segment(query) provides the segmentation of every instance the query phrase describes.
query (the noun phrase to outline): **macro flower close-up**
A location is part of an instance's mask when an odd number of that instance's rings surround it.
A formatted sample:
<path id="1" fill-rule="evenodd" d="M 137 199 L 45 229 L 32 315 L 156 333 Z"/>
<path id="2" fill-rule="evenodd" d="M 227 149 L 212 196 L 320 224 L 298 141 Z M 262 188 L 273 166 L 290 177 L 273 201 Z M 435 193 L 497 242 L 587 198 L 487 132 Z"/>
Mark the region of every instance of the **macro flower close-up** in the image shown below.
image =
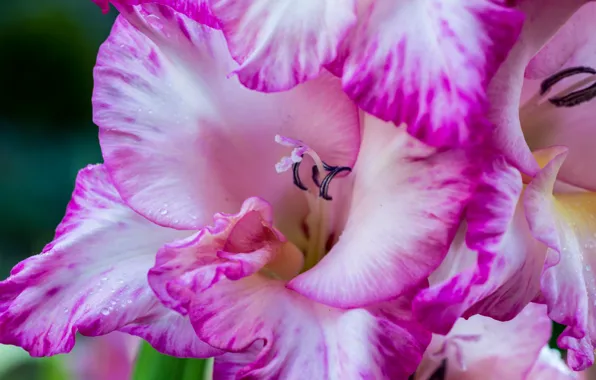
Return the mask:
<path id="1" fill-rule="evenodd" d="M 590 1 L 528 0 L 305 0 L 297 4 L 286 0 L 94 0 L 97 20 L 114 18 L 94 56 L 88 95 L 93 145 L 101 152 L 97 161 L 82 161 L 72 178 L 74 189 L 52 239 L 35 255 L 12 260 L 12 269 L 0 282 L 0 345 L 14 345 L 45 365 L 35 379 L 59 378 L 248 379 L 559 380 L 590 379 L 596 341 L 596 178 L 590 160 L 596 145 L 591 129 L 596 102 L 596 4 Z M 41 197 L 51 183 L 43 181 L 32 198 Z M 65 369 L 61 353 L 77 362 Z M 56 156 L 73 154 L 63 148 Z"/>

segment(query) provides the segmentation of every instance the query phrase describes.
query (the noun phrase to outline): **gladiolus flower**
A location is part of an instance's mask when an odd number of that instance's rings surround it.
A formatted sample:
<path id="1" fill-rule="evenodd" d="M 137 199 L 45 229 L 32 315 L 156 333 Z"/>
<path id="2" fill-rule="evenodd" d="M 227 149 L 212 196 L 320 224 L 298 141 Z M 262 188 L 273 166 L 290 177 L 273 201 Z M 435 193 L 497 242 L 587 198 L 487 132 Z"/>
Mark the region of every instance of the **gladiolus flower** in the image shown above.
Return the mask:
<path id="1" fill-rule="evenodd" d="M 460 221 L 461 214 L 474 189 L 478 171 L 475 153 L 464 150 L 438 150 L 412 138 L 405 131 L 371 116 L 363 116 L 341 89 L 341 80 L 327 73 L 284 93 L 266 94 L 248 90 L 227 73 L 239 67 L 229 55 L 223 34 L 162 5 L 124 6 L 108 40 L 101 48 L 95 70 L 94 119 L 98 125 L 105 164 L 86 168 L 79 174 L 71 203 L 54 239 L 41 254 L 19 264 L 0 286 L 0 342 L 20 345 L 35 355 L 49 355 L 71 350 L 76 330 L 85 335 L 100 335 L 117 330 L 141 336 L 163 352 L 176 356 L 215 357 L 215 373 L 262 378 L 344 378 L 348 376 L 406 378 L 414 371 L 431 336 L 411 316 L 411 298 L 444 258 Z"/>

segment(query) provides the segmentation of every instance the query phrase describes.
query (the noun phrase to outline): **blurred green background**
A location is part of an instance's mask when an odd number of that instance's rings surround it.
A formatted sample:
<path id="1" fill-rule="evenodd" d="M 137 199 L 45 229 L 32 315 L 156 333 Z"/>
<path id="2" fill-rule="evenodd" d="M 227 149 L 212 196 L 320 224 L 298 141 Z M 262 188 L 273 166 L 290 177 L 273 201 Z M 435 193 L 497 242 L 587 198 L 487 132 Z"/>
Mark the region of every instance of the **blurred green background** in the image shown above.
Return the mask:
<path id="1" fill-rule="evenodd" d="M 96 129 L 92 122 L 91 112 L 92 72 L 98 48 L 108 35 L 117 12 L 105 15 L 89 0 L 38 0 L 12 1 L 2 0 L 0 4 L 0 158 L 3 174 L 0 180 L 0 278 L 4 279 L 15 264 L 26 257 L 39 252 L 47 242 L 51 241 L 55 228 L 61 219 L 70 196 L 77 171 L 86 164 L 101 162 Z M 64 376 L 54 371 L 57 358 L 24 363 L 0 375 L 0 379 L 51 379 L 62 380 Z M 0 351 L 0 368 L 2 359 L 9 360 L 9 354 Z M 19 358 L 10 358 L 16 363 Z"/>
<path id="2" fill-rule="evenodd" d="M 0 158 L 4 174 L 0 182 L 0 208 L 2 215 L 0 233 L 0 277 L 6 277 L 13 265 L 22 259 L 39 251 L 53 236 L 53 231 L 62 217 L 71 192 L 77 170 L 89 163 L 95 163 L 101 160 L 96 128 L 93 124 L 91 114 L 92 72 L 98 48 L 108 35 L 116 13 L 105 15 L 89 0 L 27 0 L 27 1 L 0 1 Z"/>

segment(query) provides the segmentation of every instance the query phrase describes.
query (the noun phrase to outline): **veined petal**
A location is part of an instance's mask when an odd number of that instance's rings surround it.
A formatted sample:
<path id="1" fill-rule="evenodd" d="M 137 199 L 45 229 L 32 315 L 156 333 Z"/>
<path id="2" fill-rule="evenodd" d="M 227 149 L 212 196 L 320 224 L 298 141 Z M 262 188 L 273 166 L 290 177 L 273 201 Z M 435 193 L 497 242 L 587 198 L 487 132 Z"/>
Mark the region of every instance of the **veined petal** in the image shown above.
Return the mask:
<path id="1" fill-rule="evenodd" d="M 384 120 L 407 124 L 410 133 L 431 146 L 458 146 L 480 137 L 488 130 L 488 124 L 482 119 L 486 107 L 485 90 L 492 75 L 514 43 L 520 30 L 523 17 L 521 13 L 506 6 L 504 2 L 497 0 L 410 1 L 406 0 L 379 0 L 369 3 L 360 16 L 361 21 L 352 35 L 348 55 L 344 63 L 342 81 L 346 92 L 364 110 Z M 341 71 L 335 66 L 334 72 Z"/>
<path id="2" fill-rule="evenodd" d="M 520 174 L 501 157 L 495 157 L 484 171 L 479 184 L 471 201 L 468 205 L 465 217 L 467 224 L 462 225 L 460 232 L 454 241 L 447 256 L 440 266 L 429 278 L 430 287 L 421 291 L 415 299 L 413 307 L 418 319 L 424 323 L 426 327 L 437 333 L 447 334 L 461 315 L 468 317 L 477 313 L 490 316 L 500 320 L 509 320 L 519 313 L 540 291 L 539 282 L 545 256 L 545 247 L 533 238 L 528 228 L 522 206 L 518 204 L 522 183 Z"/>
<path id="3" fill-rule="evenodd" d="M 215 214 L 213 226 L 207 226 L 190 238 L 165 245 L 158 253 L 155 267 L 149 272 L 149 282 L 162 302 L 167 306 L 184 314 L 188 313 L 189 305 L 195 294 L 203 292 L 225 277 L 235 280 L 252 275 L 260 271 L 277 278 L 292 278 L 302 269 L 304 259 L 302 253 L 291 243 L 286 242 L 285 238 L 272 226 L 272 210 L 268 203 L 258 198 L 249 198 L 244 203 L 240 211 L 235 215 Z"/>
<path id="4" fill-rule="evenodd" d="M 281 264 L 287 263 L 288 254 L 300 254 L 271 229 L 268 205 L 257 199 L 248 199 L 238 214 L 217 217 L 213 227 L 206 228 L 193 239 L 167 245 L 160 253 L 155 266 L 150 273 L 151 284 L 164 302 L 188 314 L 199 337 L 206 337 L 210 345 L 234 353 L 215 363 L 216 375 L 229 378 L 234 372 L 237 378 L 299 378 L 336 379 L 356 376 L 364 378 L 405 378 L 414 371 L 431 336 L 412 319 L 409 300 L 404 298 L 372 306 L 366 309 L 342 310 L 317 303 L 285 287 L 285 282 L 278 275 Z"/>
<path id="5" fill-rule="evenodd" d="M 528 186 L 524 201 L 529 224 L 534 236 L 549 247 L 546 265 L 541 281 L 542 294 L 549 308 L 549 315 L 554 321 L 568 326 L 558 339 L 559 346 L 564 349 L 568 349 L 568 364 L 575 370 L 585 369 L 593 363 L 596 340 L 596 277 L 594 273 L 596 265 L 596 194 L 587 192 L 559 194 L 553 194 L 553 186 L 558 172 L 566 157 L 566 151 L 560 148 L 560 153 L 556 154 Z"/>
<path id="6" fill-rule="evenodd" d="M 240 370 L 237 376 L 264 378 L 315 378 L 319 379 L 360 378 L 381 378 L 404 379 L 414 371 L 430 338 L 430 334 L 415 323 L 408 309 L 409 303 L 404 300 L 395 301 L 364 309 L 340 310 L 314 302 L 286 288 L 278 281 L 256 277 L 241 280 L 237 282 L 225 281 L 197 297 L 196 306 L 191 313 L 198 335 L 209 339 L 210 344 L 239 352 L 257 341 L 266 342 L 256 360 Z"/>
<path id="7" fill-rule="evenodd" d="M 467 320 L 460 319 L 447 336 L 435 335 L 425 354 L 423 361 L 416 375 L 416 380 L 426 380 L 445 361 L 445 380 L 474 380 L 483 379 L 496 380 L 500 379 L 515 380 L 525 380 L 537 361 L 542 350 L 550 338 L 551 328 L 551 322 L 546 314 L 546 305 L 529 304 L 512 320 L 505 322 L 500 322 L 490 318 L 481 316 L 474 316 Z"/>
<path id="8" fill-rule="evenodd" d="M 74 192 L 65 217 L 57 229 L 54 241 L 46 246 L 42 254 L 29 258 L 16 266 L 8 279 L 0 283 L 0 343 L 19 345 L 35 356 L 46 356 L 70 351 L 74 345 L 76 332 L 91 336 L 102 335 L 115 330 L 127 330 L 130 326 L 147 324 L 145 331 L 136 333 L 161 351 L 171 355 L 203 357 L 219 353 L 195 337 L 184 335 L 184 328 L 173 330 L 172 326 L 190 326 L 187 319 L 166 327 L 163 323 L 165 318 L 170 323 L 180 318 L 160 304 L 147 283 L 147 272 L 152 265 L 157 251 L 164 243 L 188 235 L 178 231 L 157 226 L 146 220 L 126 206 L 114 188 L 104 166 L 88 166 L 79 173 Z M 157 326 L 149 323 L 155 321 Z"/>
<path id="9" fill-rule="evenodd" d="M 467 152 L 456 150 L 440 152 L 410 137 L 403 128 L 397 128 L 372 116 L 367 116 L 360 154 L 352 174 L 355 182 L 347 224 L 338 241 L 327 255 L 313 268 L 303 273 L 291 281 L 288 286 L 311 299 L 336 307 L 357 307 L 393 298 L 420 284 L 443 260 L 459 224 L 462 211 L 471 196 L 477 177 L 477 164 Z"/>
<path id="10" fill-rule="evenodd" d="M 569 150 L 568 155 L 558 175 L 559 179 L 576 186 L 594 191 L 596 190 L 596 175 L 592 166 L 595 156 L 592 142 L 596 139 L 596 128 L 594 128 L 594 119 L 596 115 L 596 109 L 594 100 L 571 107 L 556 107 L 549 102 L 548 98 L 560 96 L 569 93 L 568 89 L 576 87 L 576 91 L 596 83 L 596 76 L 591 74 L 572 75 L 560 81 L 543 97 L 523 106 L 520 114 L 523 130 L 530 149 L 534 150 L 556 145 L 566 146 Z M 596 22 L 596 3 L 588 3 L 579 9 L 544 48 L 532 60 L 526 70 L 526 76 L 543 79 L 542 75 L 551 75 L 558 71 L 574 67 L 588 67 L 596 69 Z M 527 80 L 524 84 L 524 88 L 537 88 L 540 81 L 536 80 L 531 81 Z"/>
<path id="11" fill-rule="evenodd" d="M 488 118 L 495 126 L 492 140 L 502 154 L 523 173 L 533 176 L 538 172 L 539 168 L 525 139 L 520 123 L 520 100 L 524 78 L 524 72 L 529 61 L 546 43 L 585 0 L 572 0 L 568 1 L 550 0 L 528 0 L 520 2 L 519 9 L 525 13 L 527 19 L 517 42 L 492 80 L 488 88 L 488 95 L 490 103 Z"/>
<path id="12" fill-rule="evenodd" d="M 349 29 L 356 21 L 355 0 L 303 0 L 298 3 L 291 0 L 211 0 L 212 8 L 222 25 L 232 56 L 242 65 L 233 72 L 238 75 L 240 82 L 249 88 L 267 92 L 287 90 L 298 84 L 319 76 L 322 66 L 336 59 L 338 45 Z"/>
<path id="13" fill-rule="evenodd" d="M 91 0 L 101 8 L 104 13 L 109 12 L 109 4 L 111 3 L 122 11 L 123 7 L 144 4 L 159 4 L 167 6 L 178 12 L 179 12 L 200 23 L 216 28 L 220 26 L 219 21 L 214 16 L 211 11 L 207 0 Z"/>
<path id="14" fill-rule="evenodd" d="M 94 120 L 100 127 L 100 140 L 106 164 L 120 193 L 133 209 L 160 225 L 197 230 L 208 224 L 215 212 L 236 212 L 245 199 L 252 196 L 260 196 L 272 204 L 280 219 L 285 215 L 299 215 L 295 220 L 303 219 L 308 209 L 304 198 L 288 177 L 276 173 L 275 164 L 288 153 L 288 148 L 275 143 L 275 136 L 280 135 L 303 141 L 316 151 L 323 160 L 333 165 L 353 166 L 360 142 L 359 116 L 357 108 L 343 93 L 338 79 L 327 74 L 285 93 L 264 94 L 246 89 L 234 78 L 225 78 L 237 65 L 229 55 L 222 33 L 200 25 L 179 14 L 157 6 L 137 7 L 118 19 L 107 42 L 101 47 L 95 72 Z"/>

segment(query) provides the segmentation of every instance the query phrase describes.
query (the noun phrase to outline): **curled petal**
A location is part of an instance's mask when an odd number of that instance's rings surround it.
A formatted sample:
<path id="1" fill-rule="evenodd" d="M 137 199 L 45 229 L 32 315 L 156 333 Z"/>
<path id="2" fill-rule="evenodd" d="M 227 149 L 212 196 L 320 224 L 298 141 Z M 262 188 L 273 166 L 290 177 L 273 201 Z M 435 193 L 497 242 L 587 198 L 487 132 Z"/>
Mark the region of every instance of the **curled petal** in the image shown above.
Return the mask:
<path id="1" fill-rule="evenodd" d="M 467 152 L 454 150 L 441 152 L 418 141 L 404 131 L 369 115 L 366 120 L 363 141 L 359 157 L 353 172 L 355 183 L 346 227 L 329 253 L 313 268 L 301 274 L 290 282 L 287 286 L 312 299 L 336 307 L 357 307 L 393 298 L 419 285 L 443 260 L 459 224 L 462 211 L 471 196 L 477 176 L 476 163 Z"/>
<path id="2" fill-rule="evenodd" d="M 544 262 L 545 247 L 533 238 L 528 228 L 523 209 L 518 203 L 522 185 L 521 177 L 518 171 L 510 165 L 501 157 L 496 157 L 489 164 L 482 176 L 473 198 L 467 207 L 465 217 L 467 224 L 462 226 L 459 236 L 453 243 L 447 256 L 440 266 L 430 277 L 430 287 L 421 291 L 414 300 L 414 309 L 418 319 L 434 332 L 446 334 L 459 317 L 472 315 L 478 313 L 502 320 L 510 319 L 519 313 L 539 292 L 539 278 Z"/>
<path id="3" fill-rule="evenodd" d="M 76 332 L 90 336 L 104 335 L 115 330 L 122 330 L 141 336 L 159 350 L 170 355 L 202 357 L 215 355 L 219 352 L 188 333 L 189 321 L 162 306 L 149 287 L 146 276 L 159 247 L 168 241 L 184 237 L 184 233 L 154 225 L 127 207 L 114 188 L 104 166 L 88 166 L 79 173 L 72 199 L 68 206 L 66 216 L 58 227 L 54 241 L 47 245 L 41 253 L 22 262 L 13 269 L 9 278 L 0 283 L 0 343 L 19 345 L 35 356 L 45 356 L 68 352 L 73 348 Z"/>
<path id="4" fill-rule="evenodd" d="M 429 0 L 415 2 L 404 0 L 376 0 L 361 9 L 360 22 L 352 34 L 350 44 L 340 56 L 347 55 L 343 64 L 334 61 L 331 69 L 335 72 L 343 72 L 342 80 L 345 91 L 364 110 L 386 121 L 393 121 L 397 125 L 404 123 L 408 125 L 408 132 L 431 146 L 458 146 L 480 138 L 489 128 L 483 117 L 486 106 L 485 90 L 491 77 L 514 43 L 520 30 L 523 17 L 521 13 L 504 5 L 503 1 L 483 0 L 458 0 L 449 2 Z"/>
<path id="5" fill-rule="evenodd" d="M 160 251 L 155 268 L 151 269 L 150 280 L 159 297 L 167 304 L 187 313 L 199 337 L 206 337 L 210 345 L 231 352 L 215 362 L 215 373 L 222 378 L 236 377 L 265 378 L 303 378 L 334 379 L 357 375 L 364 378 L 405 378 L 413 372 L 431 336 L 412 319 L 407 298 L 375 305 L 365 309 L 341 310 L 317 303 L 285 287 L 285 282 L 278 275 L 282 266 L 287 266 L 292 254 L 302 255 L 271 229 L 267 203 L 257 199 L 248 199 L 238 214 L 223 216 L 211 227 L 202 231 L 193 239 L 170 244 Z"/>
<path id="6" fill-rule="evenodd" d="M 260 271 L 278 278 L 293 277 L 301 270 L 303 263 L 302 253 L 290 243 L 286 243 L 284 237 L 272 227 L 272 211 L 269 204 L 258 198 L 250 198 L 245 201 L 240 211 L 234 215 L 216 214 L 213 225 L 206 227 L 190 238 L 165 245 L 158 253 L 155 267 L 149 272 L 149 281 L 158 296 L 165 305 L 183 314 L 187 313 L 194 294 L 203 292 L 225 278 L 236 280 L 252 275 Z"/>
<path id="7" fill-rule="evenodd" d="M 575 370 L 585 369 L 594 362 L 594 347 L 596 343 L 596 331 L 594 327 L 596 319 L 596 276 L 594 275 L 596 246 L 596 194 L 585 192 L 575 193 L 553 194 L 553 187 L 558 173 L 567 155 L 566 149 L 559 148 L 553 150 L 552 159 L 528 186 L 524 199 L 524 205 L 531 230 L 535 237 L 549 247 L 545 269 L 542 276 L 541 285 L 543 297 L 549 308 L 549 315 L 554 321 L 568 326 L 558 339 L 559 346 L 564 349 L 568 349 L 568 364 Z"/>
<path id="8" fill-rule="evenodd" d="M 268 92 L 287 90 L 298 84 L 319 76 L 322 66 L 336 59 L 338 45 L 349 29 L 356 22 L 355 7 L 355 0 L 304 0 L 297 2 L 290 0 L 213 0 L 212 9 L 220 21 L 232 56 L 240 63 L 240 67 L 234 70 L 242 84 L 252 89 Z"/>
<path id="9" fill-rule="evenodd" d="M 100 128 L 100 141 L 106 164 L 122 197 L 139 213 L 158 224 L 179 229 L 200 229 L 209 222 L 216 212 L 235 212 L 247 197 L 259 196 L 271 203 L 281 224 L 290 216 L 292 220 L 303 220 L 308 209 L 305 198 L 295 196 L 299 191 L 288 177 L 276 173 L 275 165 L 289 150 L 276 143 L 273 137 L 280 135 L 304 141 L 320 155 L 322 159 L 335 165 L 353 166 L 360 142 L 359 111 L 342 92 L 339 80 L 329 75 L 324 75 L 291 91 L 275 94 L 264 94 L 248 90 L 235 79 L 225 76 L 238 65 L 229 56 L 223 35 L 163 6 L 148 5 L 129 9 L 117 20 L 109 38 L 100 49 L 96 68 L 93 101 L 95 122 Z"/>

